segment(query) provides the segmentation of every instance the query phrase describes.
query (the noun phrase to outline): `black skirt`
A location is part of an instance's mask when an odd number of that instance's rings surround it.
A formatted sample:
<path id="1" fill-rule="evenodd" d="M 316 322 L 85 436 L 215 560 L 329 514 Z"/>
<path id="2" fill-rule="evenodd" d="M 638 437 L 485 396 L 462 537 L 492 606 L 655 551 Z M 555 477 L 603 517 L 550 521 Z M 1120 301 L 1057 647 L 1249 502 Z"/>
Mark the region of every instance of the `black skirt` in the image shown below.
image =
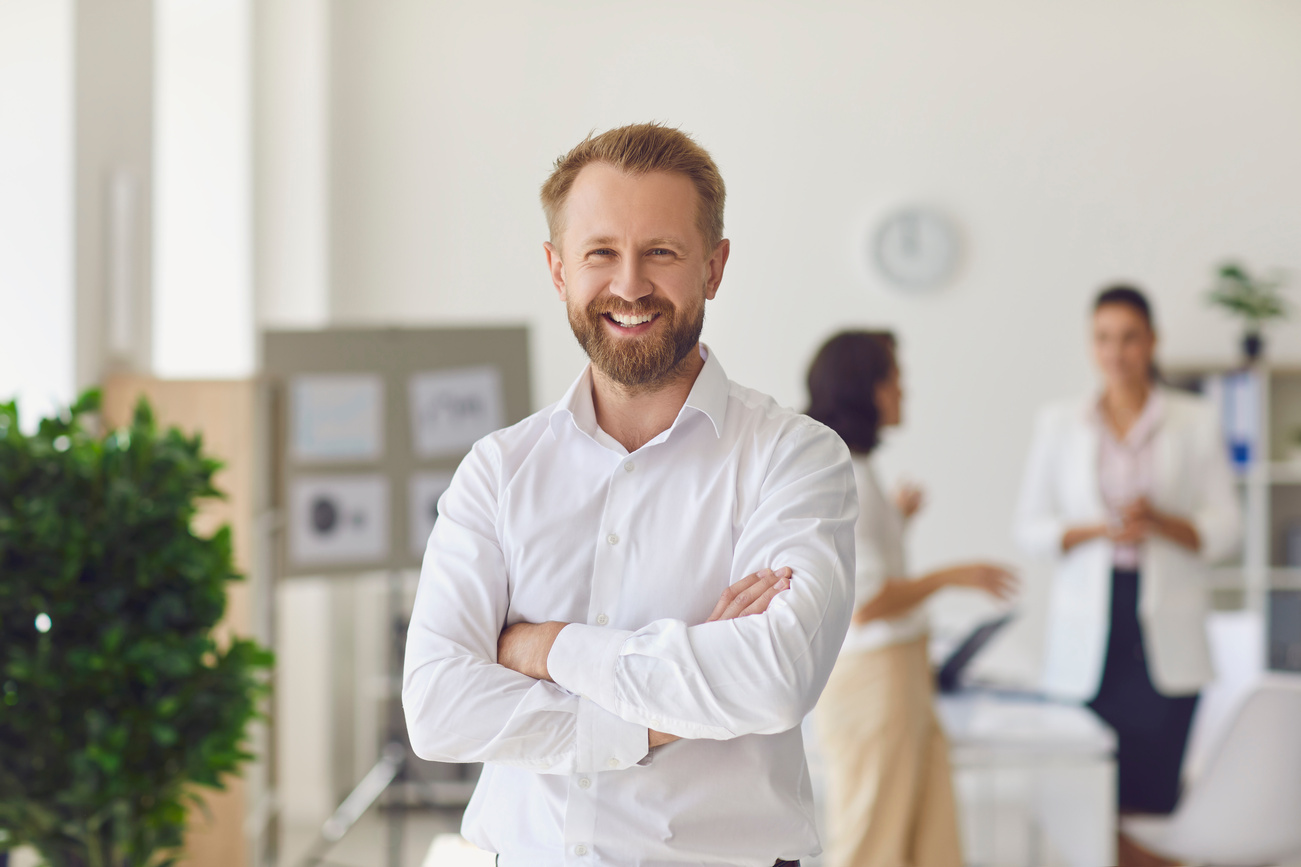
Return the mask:
<path id="1" fill-rule="evenodd" d="M 1103 675 L 1097 695 L 1088 706 L 1116 731 L 1117 740 L 1118 802 L 1121 811 L 1160 814 L 1170 814 L 1178 801 L 1183 758 L 1198 695 L 1168 696 L 1157 691 L 1149 676 L 1138 612 L 1140 577 L 1136 571 L 1113 570 L 1110 632 Z"/>

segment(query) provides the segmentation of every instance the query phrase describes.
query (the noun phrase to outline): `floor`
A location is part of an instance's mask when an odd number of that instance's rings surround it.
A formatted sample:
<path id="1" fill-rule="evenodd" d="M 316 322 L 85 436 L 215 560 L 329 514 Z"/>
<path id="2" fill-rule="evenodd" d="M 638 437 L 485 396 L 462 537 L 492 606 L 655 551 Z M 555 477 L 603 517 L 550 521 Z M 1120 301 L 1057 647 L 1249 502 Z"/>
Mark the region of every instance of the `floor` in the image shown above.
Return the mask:
<path id="1" fill-rule="evenodd" d="M 461 841 L 457 832 L 460 825 L 460 811 L 411 811 L 406 813 L 402 826 L 401 856 L 398 865 L 389 865 L 388 857 L 389 814 L 372 809 L 362 817 L 344 838 L 324 853 L 324 858 L 315 867 L 427 867 L 478 867 L 483 863 L 490 867 L 495 860 L 491 856 Z M 278 867 L 313 867 L 303 859 L 311 851 L 319 829 L 311 826 L 291 826 L 284 829 L 282 837 L 282 857 Z M 436 841 L 438 845 L 433 858 L 429 857 Z"/>
<path id="2" fill-rule="evenodd" d="M 413 812 L 408 814 L 403 827 L 403 841 L 400 864 L 389 865 L 385 856 L 388 828 L 385 816 L 372 810 L 340 841 L 314 867 L 493 867 L 494 857 L 464 842 L 455 832 L 459 824 L 459 816 L 454 812 Z M 308 867 L 301 861 L 311 847 L 318 829 L 310 826 L 288 827 L 282 839 L 284 857 L 278 867 Z M 31 852 L 19 851 L 12 854 L 11 867 L 37 867 L 38 862 Z M 1301 867 L 1300 863 L 1278 867 Z"/>

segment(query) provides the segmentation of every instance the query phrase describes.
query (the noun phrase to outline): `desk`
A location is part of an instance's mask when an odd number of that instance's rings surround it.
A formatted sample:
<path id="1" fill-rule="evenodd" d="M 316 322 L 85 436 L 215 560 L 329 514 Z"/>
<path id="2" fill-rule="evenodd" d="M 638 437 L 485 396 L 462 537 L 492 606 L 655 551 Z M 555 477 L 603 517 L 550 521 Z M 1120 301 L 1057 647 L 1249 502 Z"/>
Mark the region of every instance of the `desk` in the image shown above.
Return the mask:
<path id="1" fill-rule="evenodd" d="M 967 861 L 973 867 L 1064 864 L 1074 867 L 1101 867 L 1115 864 L 1116 803 L 1115 796 L 1114 733 L 1084 707 L 979 691 L 969 691 L 937 698 L 937 711 L 949 737 Z"/>

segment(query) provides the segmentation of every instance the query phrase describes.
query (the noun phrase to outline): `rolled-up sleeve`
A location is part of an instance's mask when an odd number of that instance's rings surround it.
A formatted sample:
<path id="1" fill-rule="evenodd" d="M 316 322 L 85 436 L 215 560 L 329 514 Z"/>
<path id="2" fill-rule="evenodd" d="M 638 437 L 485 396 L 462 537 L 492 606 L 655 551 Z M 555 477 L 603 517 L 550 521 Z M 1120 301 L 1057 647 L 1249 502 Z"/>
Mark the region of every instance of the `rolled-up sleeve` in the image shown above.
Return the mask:
<path id="1" fill-rule="evenodd" d="M 407 641 L 403 679 L 402 700 L 410 739 L 416 755 L 428 760 L 452 762 L 486 762 L 519 767 L 542 773 L 572 773 L 625 768 L 644 758 L 648 750 L 648 729 L 553 683 L 535 680 L 496 664 L 497 643 L 508 608 L 508 586 L 505 559 L 495 531 L 499 462 L 490 441 L 484 441 L 463 461 L 439 504 L 439 516 L 428 544 Z"/>
<path id="2" fill-rule="evenodd" d="M 749 734 L 771 734 L 795 728 L 814 705 L 829 676 L 848 626 L 853 602 L 854 525 L 859 505 L 848 451 L 834 432 L 804 419 L 777 441 L 755 506 L 734 547 L 732 582 L 763 568 L 792 568 L 791 588 L 778 594 L 763 614 L 695 625 L 672 619 L 658 620 L 632 632 L 571 623 L 558 634 L 547 663 L 555 682 L 629 722 L 686 738 L 727 739 Z"/>

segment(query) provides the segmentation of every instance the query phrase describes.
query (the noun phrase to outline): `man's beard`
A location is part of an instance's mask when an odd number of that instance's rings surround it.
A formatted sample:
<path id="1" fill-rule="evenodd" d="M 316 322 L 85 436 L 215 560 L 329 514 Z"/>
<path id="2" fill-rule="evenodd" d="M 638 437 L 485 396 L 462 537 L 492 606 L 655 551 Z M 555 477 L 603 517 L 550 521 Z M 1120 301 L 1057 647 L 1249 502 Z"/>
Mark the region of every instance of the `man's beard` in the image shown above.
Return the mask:
<path id="1" fill-rule="evenodd" d="M 630 390 L 652 390 L 675 378 L 683 361 L 697 344 L 703 327 L 705 303 L 703 297 L 690 307 L 678 309 L 665 300 L 649 297 L 633 303 L 608 295 L 593 300 L 585 309 L 568 306 L 569 321 L 574 334 L 594 366 L 613 381 Z M 607 332 L 606 312 L 637 316 L 660 314 L 652 333 L 638 337 L 617 338 Z"/>

